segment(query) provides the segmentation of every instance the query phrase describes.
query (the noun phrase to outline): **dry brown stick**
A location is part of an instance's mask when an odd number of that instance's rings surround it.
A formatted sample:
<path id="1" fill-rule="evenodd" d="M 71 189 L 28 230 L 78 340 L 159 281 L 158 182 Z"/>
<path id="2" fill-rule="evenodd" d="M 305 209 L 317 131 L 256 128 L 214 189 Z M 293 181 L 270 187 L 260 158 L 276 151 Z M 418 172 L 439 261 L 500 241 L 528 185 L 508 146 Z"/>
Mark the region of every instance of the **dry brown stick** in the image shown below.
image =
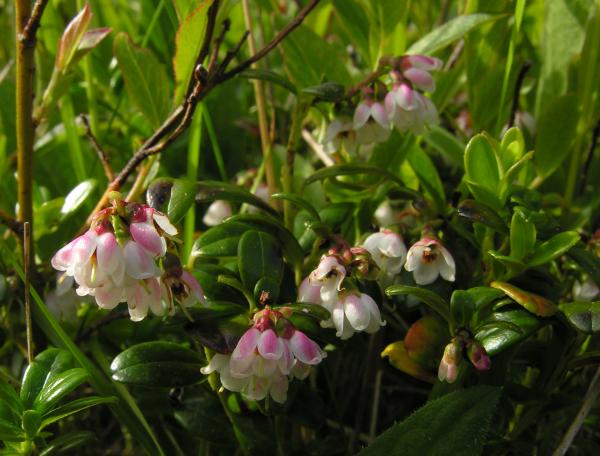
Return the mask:
<path id="1" fill-rule="evenodd" d="M 190 83 L 191 93 L 148 140 L 141 146 L 107 187 L 103 195 L 88 218 L 86 225 L 89 225 L 94 214 L 100 210 L 108 203 L 109 195 L 112 191 L 118 191 L 141 162 L 150 156 L 161 152 L 179 136 L 187 127 L 197 104 L 216 86 L 232 78 L 266 55 L 276 47 L 284 38 L 301 24 L 309 12 L 318 4 L 321 0 L 311 0 L 311 2 L 262 49 L 227 73 L 226 68 L 239 51 L 246 40 L 249 32 L 244 34 L 236 47 L 227 53 L 220 65 L 214 67 L 212 72 L 206 76 L 206 81 L 202 83 L 193 77 Z M 201 46 L 202 53 L 205 46 Z"/>
<path id="2" fill-rule="evenodd" d="M 4 211 L 0 209 L 0 222 L 6 226 L 12 231 L 20 238 L 22 237 L 23 233 L 23 224 L 18 221 L 15 217 Z"/>
<path id="3" fill-rule="evenodd" d="M 37 30 L 39 28 L 41 20 L 44 10 L 48 3 L 48 0 L 37 0 L 33 6 L 30 16 L 21 33 L 18 39 L 22 42 L 27 46 L 33 46 L 35 42 Z"/>
<path id="4" fill-rule="evenodd" d="M 526 62 L 521 68 L 518 74 L 515 84 L 515 88 L 513 93 L 513 97 L 511 110 L 510 117 L 508 123 L 509 128 L 513 126 L 515 121 L 516 113 L 519 107 L 519 102 L 520 94 L 523 82 L 527 71 L 531 68 L 531 64 Z"/>
<path id="5" fill-rule="evenodd" d="M 224 75 L 225 81 L 240 73 L 262 58 L 274 49 L 281 41 L 301 24 L 309 13 L 317 6 L 320 0 L 311 0 L 302 10 L 298 12 L 297 16 L 280 31 L 271 41 L 255 54 L 229 71 Z"/>
<path id="6" fill-rule="evenodd" d="M 96 152 L 98 156 L 104 170 L 106 176 L 109 182 L 112 182 L 114 179 L 114 173 L 111 166 L 107 155 L 98 142 L 96 138 L 91 130 L 89 120 L 86 115 L 79 115 L 84 125 L 85 133 Z"/>

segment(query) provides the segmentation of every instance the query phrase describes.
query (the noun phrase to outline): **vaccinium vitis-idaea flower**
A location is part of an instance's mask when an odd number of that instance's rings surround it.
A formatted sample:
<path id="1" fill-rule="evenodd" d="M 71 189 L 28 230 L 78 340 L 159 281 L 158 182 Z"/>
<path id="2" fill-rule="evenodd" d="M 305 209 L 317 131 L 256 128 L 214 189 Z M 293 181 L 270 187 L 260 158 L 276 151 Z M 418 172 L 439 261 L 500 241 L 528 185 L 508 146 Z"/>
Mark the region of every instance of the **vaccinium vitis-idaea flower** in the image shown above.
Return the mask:
<path id="1" fill-rule="evenodd" d="M 363 243 L 363 247 L 368 250 L 380 270 L 390 275 L 394 275 L 399 274 L 406 260 L 407 251 L 401 235 L 385 229 L 377 233 L 374 233 L 368 236 Z"/>
<path id="2" fill-rule="evenodd" d="M 323 143 L 325 151 L 330 154 L 337 152 L 343 147 L 347 153 L 352 154 L 356 151 L 358 145 L 357 134 L 354 128 L 352 120 L 349 119 L 343 118 L 336 118 L 329 124 L 323 139 Z"/>
<path id="3" fill-rule="evenodd" d="M 485 371 L 490 369 L 491 365 L 491 361 L 484 347 L 478 342 L 473 340 L 469 342 L 467 349 L 467 355 L 471 363 L 477 370 L 481 371 Z"/>
<path id="4" fill-rule="evenodd" d="M 447 281 L 455 281 L 455 263 L 453 258 L 449 251 L 437 240 L 430 238 L 424 237 L 411 246 L 408 252 L 405 266 L 406 270 L 413 272 L 415 282 L 420 285 L 427 285 L 433 283 L 440 274 Z"/>
<path id="5" fill-rule="evenodd" d="M 224 220 L 232 215 L 231 205 L 227 201 L 221 200 L 216 200 L 211 203 L 206 212 L 202 220 L 204 224 L 210 227 L 218 225 Z"/>
<path id="6" fill-rule="evenodd" d="M 160 277 L 163 273 L 157 264 L 157 259 L 165 257 L 167 249 L 166 238 L 174 235 L 178 232 L 165 215 L 146 205 L 126 202 L 117 197 L 113 202 L 113 206 L 101 211 L 95 215 L 89 230 L 69 243 L 55 254 L 51 261 L 53 267 L 74 278 L 78 285 L 77 292 L 80 296 L 94 296 L 99 306 L 108 309 L 114 308 L 119 302 L 127 302 L 132 320 L 138 321 L 144 318 L 150 310 L 159 315 L 164 314 Z"/>
<path id="7" fill-rule="evenodd" d="M 576 280 L 573 285 L 572 293 L 574 301 L 592 301 L 600 294 L 600 290 L 594 281 L 590 277 L 586 277 L 582 282 Z"/>
<path id="8" fill-rule="evenodd" d="M 390 121 L 383 104 L 374 100 L 371 94 L 366 94 L 365 99 L 359 103 L 355 110 L 353 121 L 353 127 L 357 135 L 357 139 L 360 144 L 368 144 L 386 141 L 390 135 Z"/>
<path id="9" fill-rule="evenodd" d="M 223 386 L 232 391 L 240 391 L 247 399 L 262 400 L 269 394 L 276 401 L 282 403 L 286 401 L 289 377 L 304 378 L 308 375 L 310 367 L 320 363 L 325 355 L 318 345 L 303 333 L 294 327 L 284 315 L 288 310 L 273 310 L 268 307 L 254 315 L 254 325 L 243 334 L 231 355 L 215 355 L 207 367 L 202 369 L 203 374 L 219 371 Z"/>
<path id="10" fill-rule="evenodd" d="M 339 259 L 333 255 L 326 255 L 322 257 L 317 268 L 310 273 L 309 278 L 310 285 L 316 285 L 320 286 L 320 293 L 321 301 L 325 304 L 337 300 L 338 292 L 342 289 L 341 285 L 347 273 L 344 265 L 340 263 Z"/>
<path id="11" fill-rule="evenodd" d="M 329 306 L 325 306 L 331 311 L 332 318 L 322 323 L 322 327 L 334 327 L 336 330 L 336 335 L 344 340 L 349 338 L 356 332 L 376 333 L 382 325 L 386 323 L 382 321 L 380 312 L 378 307 L 374 300 L 368 295 L 364 293 L 359 293 L 349 292 L 341 296 L 333 303 Z"/>

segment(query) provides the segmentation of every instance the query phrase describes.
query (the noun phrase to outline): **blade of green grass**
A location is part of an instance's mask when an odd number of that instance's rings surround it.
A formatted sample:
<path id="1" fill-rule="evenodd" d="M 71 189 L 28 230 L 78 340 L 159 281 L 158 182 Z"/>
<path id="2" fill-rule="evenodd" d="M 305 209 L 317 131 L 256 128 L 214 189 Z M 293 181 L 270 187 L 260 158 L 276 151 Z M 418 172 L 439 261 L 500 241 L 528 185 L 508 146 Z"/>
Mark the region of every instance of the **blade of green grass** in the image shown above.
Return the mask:
<path id="1" fill-rule="evenodd" d="M 195 182 L 198 178 L 198 173 L 200 154 L 202 139 L 202 127 L 204 111 L 204 106 L 200 105 L 194 115 L 190 128 L 190 134 L 188 147 L 187 164 L 187 179 Z M 188 258 L 191 251 L 194 239 L 195 225 L 195 214 L 196 206 L 194 203 L 190 208 L 185 216 L 184 223 L 184 239 L 183 258 Z"/>

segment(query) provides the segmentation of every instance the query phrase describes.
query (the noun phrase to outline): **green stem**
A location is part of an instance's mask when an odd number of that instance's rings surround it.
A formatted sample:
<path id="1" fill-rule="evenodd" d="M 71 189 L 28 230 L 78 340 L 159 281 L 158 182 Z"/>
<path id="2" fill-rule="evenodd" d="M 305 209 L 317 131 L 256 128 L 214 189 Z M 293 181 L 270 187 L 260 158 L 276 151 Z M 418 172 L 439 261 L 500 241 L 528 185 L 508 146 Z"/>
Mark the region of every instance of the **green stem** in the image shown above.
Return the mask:
<path id="1" fill-rule="evenodd" d="M 221 150 L 216 134 L 213 122 L 211 116 L 205 106 L 204 120 L 204 124 L 206 127 L 216 163 L 219 171 L 220 177 L 223 182 L 227 181 L 227 175 Z"/>
<path id="2" fill-rule="evenodd" d="M 266 178 L 270 194 L 275 193 L 277 188 L 274 171 L 272 156 L 272 146 L 269 134 L 269 129 L 263 81 L 254 78 L 253 83 L 255 95 L 258 114 L 260 136 L 262 149 L 264 158 Z M 244 16 L 245 25 L 248 30 L 253 30 L 252 21 L 248 0 L 242 0 L 242 4 Z M 248 44 L 251 55 L 255 55 L 257 51 L 255 42 L 252 32 L 248 37 Z M 253 64 L 252 67 L 257 69 L 257 64 Z"/>
<path id="3" fill-rule="evenodd" d="M 570 207 L 576 192 L 577 187 L 580 180 L 581 160 L 581 154 L 582 150 L 581 145 L 581 138 L 584 133 L 582 128 L 578 128 L 575 141 L 573 145 L 571 157 L 569 164 L 566 187 L 565 188 L 565 206 Z M 581 127 L 582 122 L 578 123 Z"/>
<path id="4" fill-rule="evenodd" d="M 98 120 L 98 106 L 96 94 L 93 78 L 93 73 L 90 59 L 84 56 L 82 63 L 85 83 L 85 88 L 88 107 L 88 116 L 91 130 L 94 135 L 98 135 L 99 131 Z M 84 7 L 84 0 L 77 0 L 77 7 L 80 12 Z"/>
<path id="5" fill-rule="evenodd" d="M 301 134 L 303 121 L 310 104 L 304 102 L 298 98 L 295 105 L 287 148 L 286 161 L 283 168 L 282 179 L 284 193 L 293 193 L 293 171 L 295 158 L 295 154 Z M 286 228 L 293 231 L 293 207 L 291 201 L 285 199 L 283 203 L 284 215 L 284 221 Z"/>
<path id="6" fill-rule="evenodd" d="M 187 179 L 191 181 L 196 181 L 198 177 L 199 162 L 202 139 L 203 105 L 199 105 L 196 112 L 193 117 L 190 129 L 190 138 L 188 147 L 187 164 Z M 192 206 L 185 215 L 184 226 L 184 238 L 183 259 L 188 258 L 192 248 L 195 229 L 195 215 L 196 205 Z"/>

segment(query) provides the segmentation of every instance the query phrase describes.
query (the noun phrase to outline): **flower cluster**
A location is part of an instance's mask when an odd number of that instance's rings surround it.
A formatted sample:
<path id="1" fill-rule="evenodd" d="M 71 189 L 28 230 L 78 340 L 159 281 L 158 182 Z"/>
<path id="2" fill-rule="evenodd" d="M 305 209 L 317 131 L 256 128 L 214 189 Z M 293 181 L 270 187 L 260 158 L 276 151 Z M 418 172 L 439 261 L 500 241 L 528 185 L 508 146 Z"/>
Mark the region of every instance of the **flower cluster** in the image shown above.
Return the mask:
<path id="1" fill-rule="evenodd" d="M 341 254 L 331 252 L 327 255 L 323 256 L 318 266 L 300 285 L 298 300 L 302 302 L 309 302 L 322 305 L 331 313 L 331 318 L 321 323 L 323 327 L 335 327 L 336 335 L 342 339 L 347 339 L 357 332 L 375 333 L 383 324 L 378 306 L 370 296 L 355 289 L 351 289 L 351 284 L 347 282 L 348 271 L 356 270 L 361 275 L 368 276 L 372 269 L 369 264 L 369 258 L 365 256 L 366 249 L 358 248 L 352 248 Z M 346 279 L 348 288 L 341 286 Z"/>
<path id="2" fill-rule="evenodd" d="M 362 89 L 363 100 L 357 105 L 352 116 L 342 115 L 331 122 L 328 127 L 323 139 L 325 150 L 330 153 L 337 151 L 343 147 L 350 154 L 355 152 L 358 146 L 381 142 L 387 140 L 393 126 L 401 132 L 410 131 L 417 135 L 424 133 L 427 127 L 438 123 L 438 114 L 434 105 L 424 92 L 434 92 L 435 84 L 430 72 L 441 69 L 442 63 L 440 59 L 422 55 L 409 55 L 393 60 L 392 69 L 390 73 L 391 87 L 389 91 L 381 81 Z"/>
<path id="3" fill-rule="evenodd" d="M 293 326 L 289 319 L 292 310 L 288 308 L 272 309 L 268 307 L 254 314 L 254 325 L 243 334 L 231 355 L 215 354 L 209 364 L 200 371 L 205 374 L 218 372 L 223 386 L 230 391 L 241 392 L 244 397 L 253 400 L 262 400 L 268 395 L 277 402 L 284 403 L 287 397 L 288 383 L 290 378 L 304 379 L 309 374 L 311 366 L 319 364 L 326 355 L 314 341 Z"/>
<path id="4" fill-rule="evenodd" d="M 204 301 L 204 295 L 197 281 L 188 273 L 179 268 L 171 268 L 165 275 L 158 265 L 158 260 L 163 259 L 167 253 L 167 239 L 177 234 L 177 229 L 173 226 L 165 215 L 146 205 L 135 203 L 128 203 L 119 198 L 114 198 L 112 206 L 95 214 L 89 230 L 59 250 L 50 261 L 54 268 L 73 278 L 79 287 L 75 290 L 79 296 L 93 296 L 100 307 L 111 310 L 121 302 L 127 302 L 131 319 L 138 322 L 146 317 L 150 310 L 157 315 L 163 315 L 167 309 L 173 309 L 173 295 L 187 305 L 196 300 Z M 179 291 L 173 293 L 173 288 Z"/>

